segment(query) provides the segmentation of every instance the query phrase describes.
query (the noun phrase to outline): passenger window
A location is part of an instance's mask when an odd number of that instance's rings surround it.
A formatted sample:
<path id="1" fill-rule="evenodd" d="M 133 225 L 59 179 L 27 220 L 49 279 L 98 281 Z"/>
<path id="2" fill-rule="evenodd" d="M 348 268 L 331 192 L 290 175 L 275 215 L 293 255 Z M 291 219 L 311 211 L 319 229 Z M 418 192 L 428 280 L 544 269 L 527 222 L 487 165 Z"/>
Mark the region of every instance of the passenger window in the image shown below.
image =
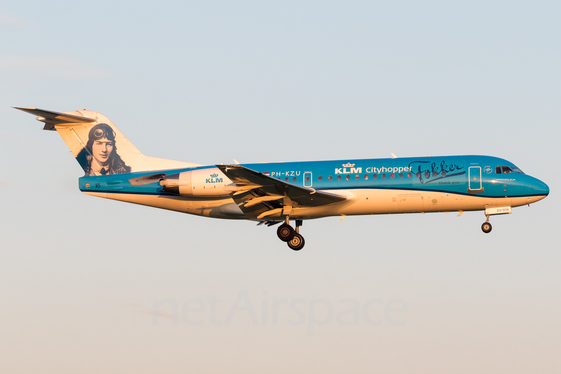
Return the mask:
<path id="1" fill-rule="evenodd" d="M 328 175 L 328 180 L 331 181 L 333 180 L 331 179 L 333 179 L 331 175 L 329 177 Z"/>
<path id="2" fill-rule="evenodd" d="M 319 176 L 318 179 L 319 183 L 320 182 L 323 180 L 322 176 Z"/>
<path id="3" fill-rule="evenodd" d="M 305 182 L 310 182 L 310 177 L 308 176 L 306 176 L 305 180 L 307 181 Z"/>
<path id="4" fill-rule="evenodd" d="M 293 177 L 292 181 L 295 183 L 296 181 L 297 183 L 297 177 Z"/>
<path id="5" fill-rule="evenodd" d="M 350 179 L 350 175 L 346 175 L 346 180 L 349 181 Z"/>
<path id="6" fill-rule="evenodd" d="M 382 179 L 386 179 L 386 174 L 382 174 Z"/>
<path id="7" fill-rule="evenodd" d="M 501 167 L 502 166 L 497 166 L 495 169 L 495 173 L 498 174 L 502 174 Z"/>
<path id="8" fill-rule="evenodd" d="M 402 179 L 404 175 L 402 174 L 404 173 L 399 173 L 399 178 Z"/>
<path id="9" fill-rule="evenodd" d="M 355 175 L 355 179 L 358 180 L 360 179 L 360 177 L 357 173 L 357 175 Z"/>
<path id="10" fill-rule="evenodd" d="M 446 177 L 446 172 L 444 171 L 442 171 L 442 177 Z"/>
<path id="11" fill-rule="evenodd" d="M 285 179 L 285 182 L 289 182 L 289 178 L 287 176 Z"/>
<path id="12" fill-rule="evenodd" d="M 393 173 L 391 173 L 390 176 L 391 179 L 394 179 L 395 178 L 395 174 Z"/>
<path id="13" fill-rule="evenodd" d="M 368 174 L 365 174 L 364 177 L 365 180 L 368 180 L 369 177 Z"/>
<path id="14" fill-rule="evenodd" d="M 341 175 L 338 175 L 337 177 L 337 181 L 341 181 Z"/>
<path id="15" fill-rule="evenodd" d="M 412 177 L 412 173 L 409 172 L 407 175 L 407 178 L 411 178 Z"/>
<path id="16" fill-rule="evenodd" d="M 373 174 L 373 178 L 374 180 L 377 179 L 378 175 L 377 174 Z"/>

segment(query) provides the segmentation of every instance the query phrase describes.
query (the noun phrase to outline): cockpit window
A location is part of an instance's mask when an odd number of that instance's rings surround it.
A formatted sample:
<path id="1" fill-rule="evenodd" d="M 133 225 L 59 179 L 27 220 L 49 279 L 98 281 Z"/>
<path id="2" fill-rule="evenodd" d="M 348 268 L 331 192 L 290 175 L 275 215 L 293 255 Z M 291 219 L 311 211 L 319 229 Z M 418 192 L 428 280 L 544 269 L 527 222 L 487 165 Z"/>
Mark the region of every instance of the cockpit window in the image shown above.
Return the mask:
<path id="1" fill-rule="evenodd" d="M 495 169 L 495 173 L 498 174 L 517 173 L 525 174 L 520 170 L 520 169 L 514 166 L 511 167 L 507 166 L 497 166 Z"/>
<path id="2" fill-rule="evenodd" d="M 505 174 L 509 173 L 513 173 L 512 169 L 511 168 L 507 166 L 503 166 L 502 169 L 503 173 Z"/>

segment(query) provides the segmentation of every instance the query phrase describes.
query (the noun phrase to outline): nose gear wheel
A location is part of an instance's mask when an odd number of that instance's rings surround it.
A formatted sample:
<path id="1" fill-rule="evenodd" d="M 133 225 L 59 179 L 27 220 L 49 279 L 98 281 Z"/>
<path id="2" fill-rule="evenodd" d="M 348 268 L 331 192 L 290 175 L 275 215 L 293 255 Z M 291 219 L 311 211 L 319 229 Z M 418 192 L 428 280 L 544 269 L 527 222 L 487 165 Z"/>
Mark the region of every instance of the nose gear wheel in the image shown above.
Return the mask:
<path id="1" fill-rule="evenodd" d="M 482 224 L 481 228 L 484 233 L 490 233 L 492 230 L 492 226 L 490 222 L 489 221 L 489 215 L 486 214 L 486 221 Z"/>
<path id="2" fill-rule="evenodd" d="M 490 222 L 484 222 L 481 227 L 483 232 L 486 233 L 490 233 L 492 230 L 492 224 L 491 226 Z"/>

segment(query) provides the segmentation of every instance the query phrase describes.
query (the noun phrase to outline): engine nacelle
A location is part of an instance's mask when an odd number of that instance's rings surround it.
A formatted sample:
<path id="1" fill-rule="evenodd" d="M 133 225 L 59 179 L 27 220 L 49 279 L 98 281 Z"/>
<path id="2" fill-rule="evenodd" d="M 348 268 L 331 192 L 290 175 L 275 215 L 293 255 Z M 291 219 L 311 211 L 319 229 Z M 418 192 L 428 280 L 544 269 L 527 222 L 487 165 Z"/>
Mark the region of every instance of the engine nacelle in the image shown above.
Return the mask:
<path id="1" fill-rule="evenodd" d="M 228 196 L 230 193 L 223 188 L 232 182 L 217 168 L 209 168 L 205 169 L 199 169 L 166 176 L 159 182 L 165 192 L 183 196 L 209 197 L 224 196 Z"/>

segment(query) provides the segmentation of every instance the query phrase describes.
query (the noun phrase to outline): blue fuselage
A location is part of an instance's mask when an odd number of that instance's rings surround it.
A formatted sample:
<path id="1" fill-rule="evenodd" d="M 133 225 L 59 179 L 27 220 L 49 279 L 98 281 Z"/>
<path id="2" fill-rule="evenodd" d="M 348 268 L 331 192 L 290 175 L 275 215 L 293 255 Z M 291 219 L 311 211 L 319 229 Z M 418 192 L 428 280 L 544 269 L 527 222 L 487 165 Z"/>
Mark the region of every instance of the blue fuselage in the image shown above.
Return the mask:
<path id="1" fill-rule="evenodd" d="M 548 196 L 549 187 L 543 182 L 529 175 L 522 173 L 514 164 L 501 158 L 486 156 L 440 156 L 438 157 L 427 157 L 322 161 L 289 162 L 245 164 L 243 166 L 289 183 L 321 190 L 352 190 L 361 189 L 441 192 L 487 198 Z M 166 195 L 158 183 L 135 186 L 128 182 L 129 178 L 152 174 L 156 171 L 80 178 L 80 189 L 84 192 L 95 192 Z M 209 169 L 209 175 L 200 182 L 208 185 L 219 184 L 227 184 L 223 176 L 212 178 L 215 165 L 194 168 L 162 171 L 169 175 L 188 171 Z"/>

